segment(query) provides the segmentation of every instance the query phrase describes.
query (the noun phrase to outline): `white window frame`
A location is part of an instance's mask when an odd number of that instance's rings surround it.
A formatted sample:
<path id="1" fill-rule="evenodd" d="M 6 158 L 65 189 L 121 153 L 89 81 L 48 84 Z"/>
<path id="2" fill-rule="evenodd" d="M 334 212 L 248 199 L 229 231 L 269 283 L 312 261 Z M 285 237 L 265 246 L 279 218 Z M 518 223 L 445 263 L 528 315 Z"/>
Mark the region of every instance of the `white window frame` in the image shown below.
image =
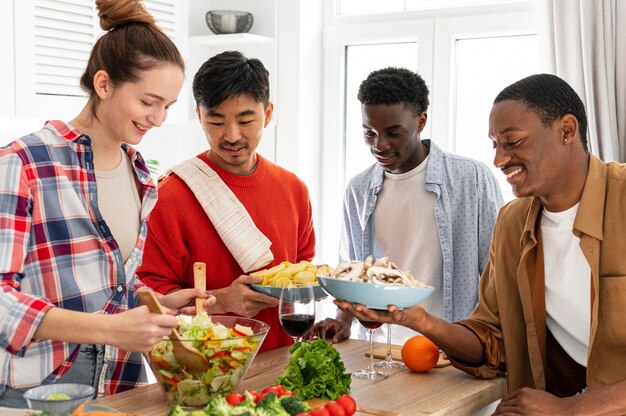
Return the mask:
<path id="1" fill-rule="evenodd" d="M 491 36 L 495 33 L 503 35 L 537 33 L 534 25 L 522 21 L 534 22 L 534 3 L 529 1 L 496 6 L 481 6 L 471 10 L 467 8 L 397 13 L 361 16 L 337 16 L 334 7 L 327 16 L 328 25 L 324 31 L 324 97 L 322 149 L 321 192 L 321 222 L 318 233 L 321 238 L 317 258 L 324 262 L 335 263 L 337 259 L 343 209 L 344 186 L 350 178 L 343 178 L 343 136 L 345 49 L 346 45 L 414 41 L 418 41 L 418 71 L 429 85 L 430 95 L 429 121 L 422 137 L 432 138 L 445 150 L 454 151 L 452 116 L 453 103 L 449 95 L 454 84 L 453 75 L 453 46 L 457 38 Z M 490 149 L 486 143 L 486 152 Z"/>
<path id="2" fill-rule="evenodd" d="M 456 41 L 464 39 L 537 34 L 536 25 L 528 23 L 534 21 L 534 11 L 501 13 L 488 16 L 458 17 L 453 17 L 438 19 L 434 36 L 434 51 L 449 51 L 449 53 L 438 53 L 434 55 L 433 67 L 439 69 L 434 74 L 433 83 L 431 91 L 431 105 L 429 113 L 429 121 L 432 125 L 432 137 L 442 148 L 452 152 L 456 151 L 454 122 L 455 116 L 455 106 L 450 93 L 455 89 L 455 63 L 454 58 Z M 485 119 L 485 150 L 490 152 L 491 148 L 487 141 L 487 119 Z"/>
<path id="3" fill-rule="evenodd" d="M 13 49 L 14 67 L 8 74 L 14 81 L 10 99 L 2 98 L 1 114 L 21 118 L 46 119 L 69 119 L 78 114 L 86 102 L 87 94 L 80 91 L 77 79 L 77 86 L 68 89 L 67 94 L 60 91 L 51 95 L 38 93 L 37 82 L 35 48 L 37 31 L 35 15 L 36 7 L 47 7 L 51 9 L 72 10 L 74 6 L 84 7 L 83 3 L 88 6 L 93 6 L 90 22 L 91 40 L 92 45 L 103 32 L 99 25 L 95 4 L 91 1 L 77 0 L 13 0 L 11 17 L 14 22 L 15 28 L 8 39 L 12 42 L 12 47 L 2 46 Z M 175 37 L 177 30 L 180 26 L 177 9 L 179 3 L 174 0 L 145 0 L 147 10 L 155 9 L 151 12 L 158 22 L 163 19 L 162 29 L 170 36 Z M 55 46 L 53 38 L 46 41 L 52 50 Z M 59 39 L 58 46 L 65 47 L 69 43 Z M 81 74 L 84 68 L 77 68 Z M 14 114 L 9 114 L 11 106 Z"/>

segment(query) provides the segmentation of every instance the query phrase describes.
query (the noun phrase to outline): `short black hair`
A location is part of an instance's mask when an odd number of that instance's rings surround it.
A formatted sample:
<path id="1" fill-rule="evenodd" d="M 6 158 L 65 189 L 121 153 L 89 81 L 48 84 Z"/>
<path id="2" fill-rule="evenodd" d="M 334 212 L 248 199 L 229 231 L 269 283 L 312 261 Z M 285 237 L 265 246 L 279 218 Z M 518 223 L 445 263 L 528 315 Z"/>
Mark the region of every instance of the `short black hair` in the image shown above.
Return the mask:
<path id="1" fill-rule="evenodd" d="M 557 76 L 550 74 L 535 74 L 522 79 L 508 86 L 501 91 L 494 100 L 494 104 L 506 100 L 520 101 L 539 116 L 543 124 L 548 126 L 565 115 L 570 114 L 576 118 L 579 125 L 578 129 L 585 152 L 588 152 L 587 139 L 587 118 L 584 105 L 579 96 L 567 82 Z"/>
<path id="2" fill-rule="evenodd" d="M 377 104 L 390 105 L 403 103 L 411 110 L 416 117 L 421 113 L 427 111 L 429 103 L 429 90 L 423 78 L 417 73 L 405 68 L 391 67 L 382 69 L 371 72 L 365 80 L 361 83 L 358 93 L 358 100 L 363 104 L 368 104 L 379 105 Z"/>
<path id="3" fill-rule="evenodd" d="M 202 106 L 208 109 L 216 107 L 230 97 L 248 93 L 257 103 L 262 102 L 266 107 L 269 102 L 269 73 L 261 61 L 255 58 L 248 58 L 238 51 L 227 51 L 216 55 L 204 62 L 194 77 L 192 88 L 195 101 L 198 106 Z"/>

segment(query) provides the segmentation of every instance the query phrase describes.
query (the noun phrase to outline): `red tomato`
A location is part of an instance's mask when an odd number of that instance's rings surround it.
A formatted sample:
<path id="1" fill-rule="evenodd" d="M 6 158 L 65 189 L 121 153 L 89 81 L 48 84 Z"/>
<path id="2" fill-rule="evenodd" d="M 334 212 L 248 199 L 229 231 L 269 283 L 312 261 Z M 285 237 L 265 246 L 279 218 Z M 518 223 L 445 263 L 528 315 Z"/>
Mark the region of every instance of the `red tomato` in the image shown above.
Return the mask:
<path id="1" fill-rule="evenodd" d="M 248 390 L 248 394 L 249 392 L 254 402 L 257 403 L 260 399 L 261 398 L 258 392 L 254 390 Z"/>
<path id="2" fill-rule="evenodd" d="M 248 336 L 248 335 L 234 328 L 230 328 L 232 332 L 233 331 L 236 334 L 240 336 L 244 336 L 242 337 Z"/>
<path id="3" fill-rule="evenodd" d="M 329 411 L 329 416 L 346 416 L 344 408 L 336 402 L 334 401 L 330 401 L 325 404 L 325 408 Z"/>
<path id="4" fill-rule="evenodd" d="M 241 394 L 234 392 L 226 396 L 225 399 L 231 406 L 236 406 L 242 402 L 245 398 L 245 396 Z"/>
<path id="5" fill-rule="evenodd" d="M 329 410 L 325 407 L 318 407 L 320 408 L 313 409 L 310 413 L 311 416 L 330 416 Z"/>
<path id="6" fill-rule="evenodd" d="M 356 411 L 356 403 L 353 397 L 349 396 L 351 395 L 344 394 L 336 399 L 336 402 L 343 407 L 345 412 L 346 416 L 352 416 Z"/>
<path id="7" fill-rule="evenodd" d="M 289 390 L 285 390 L 285 392 L 280 396 L 298 396 L 294 392 Z"/>
<path id="8" fill-rule="evenodd" d="M 295 416 L 311 416 L 311 413 L 310 412 L 307 412 L 303 413 L 299 413 Z"/>
<path id="9" fill-rule="evenodd" d="M 261 396 L 265 396 L 267 394 L 271 392 L 275 393 L 277 397 L 278 397 L 282 396 L 285 392 L 286 391 L 283 385 L 274 385 L 272 386 L 267 387 L 261 392 Z"/>

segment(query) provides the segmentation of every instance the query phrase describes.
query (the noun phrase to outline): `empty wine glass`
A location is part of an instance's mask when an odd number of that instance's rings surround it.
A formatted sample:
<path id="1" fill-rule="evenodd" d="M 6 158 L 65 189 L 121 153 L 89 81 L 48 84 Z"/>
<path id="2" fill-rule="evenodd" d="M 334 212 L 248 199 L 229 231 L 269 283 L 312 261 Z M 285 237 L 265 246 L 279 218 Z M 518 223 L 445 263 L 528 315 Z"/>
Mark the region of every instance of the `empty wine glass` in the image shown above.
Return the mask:
<path id="1" fill-rule="evenodd" d="M 374 369 L 373 348 L 374 331 L 382 325 L 382 323 L 373 321 L 367 321 L 359 320 L 360 324 L 368 330 L 370 339 L 370 349 L 369 353 L 370 359 L 368 369 L 359 370 L 353 373 L 353 377 L 360 379 L 374 380 L 388 377 L 388 375 Z"/>
<path id="2" fill-rule="evenodd" d="M 402 368 L 406 366 L 402 362 L 396 361 L 392 358 L 391 345 L 391 324 L 387 322 L 386 326 L 387 330 L 387 349 L 385 359 L 376 363 L 375 362 L 375 367 L 386 368 Z"/>
<path id="3" fill-rule="evenodd" d="M 297 342 L 311 329 L 315 321 L 315 298 L 313 288 L 310 283 L 305 283 L 298 285 L 290 282 L 284 284 L 281 289 L 279 307 L 279 319 L 283 330 Z"/>

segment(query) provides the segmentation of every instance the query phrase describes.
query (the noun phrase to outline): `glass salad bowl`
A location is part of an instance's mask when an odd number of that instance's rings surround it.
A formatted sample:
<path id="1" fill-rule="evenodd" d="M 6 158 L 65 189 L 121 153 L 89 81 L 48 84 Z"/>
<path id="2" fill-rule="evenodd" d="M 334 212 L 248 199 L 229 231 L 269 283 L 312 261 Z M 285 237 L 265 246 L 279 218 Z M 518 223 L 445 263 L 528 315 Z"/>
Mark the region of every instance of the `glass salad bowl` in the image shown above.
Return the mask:
<path id="1" fill-rule="evenodd" d="M 235 391 L 257 353 L 269 330 L 269 325 L 260 321 L 243 317 L 201 314 L 197 316 L 189 316 L 179 315 L 179 332 L 181 341 L 175 341 L 164 339 L 157 343 L 145 356 L 157 380 L 171 405 L 178 404 L 185 407 L 200 407 L 205 405 L 217 394 L 228 394 Z M 205 357 L 207 364 L 204 370 L 193 370 L 182 365 L 175 355 L 173 342 L 182 342 L 197 349 Z"/>

